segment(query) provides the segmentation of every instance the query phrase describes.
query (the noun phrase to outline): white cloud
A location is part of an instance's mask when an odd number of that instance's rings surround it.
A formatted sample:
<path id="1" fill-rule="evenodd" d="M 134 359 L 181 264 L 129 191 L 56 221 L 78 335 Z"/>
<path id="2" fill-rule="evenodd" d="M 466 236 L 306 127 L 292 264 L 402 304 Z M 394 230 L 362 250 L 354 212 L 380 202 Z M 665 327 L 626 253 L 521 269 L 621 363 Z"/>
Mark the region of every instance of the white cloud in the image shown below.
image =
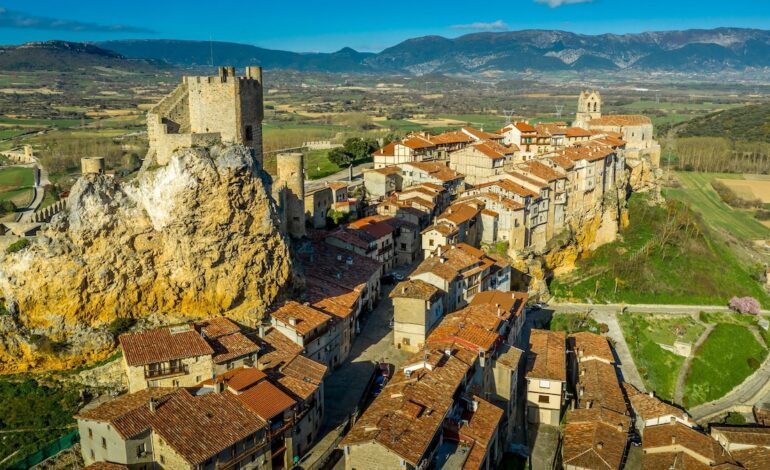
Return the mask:
<path id="1" fill-rule="evenodd" d="M 556 8 L 565 5 L 572 4 L 589 3 L 594 0 L 533 0 L 537 3 L 543 4 L 547 5 L 552 8 Z"/>
<path id="2" fill-rule="evenodd" d="M 478 22 L 467 24 L 463 24 L 455 25 L 451 26 L 451 29 L 464 30 L 479 30 L 484 31 L 505 30 L 509 29 L 507 24 L 501 20 L 499 20 L 492 22 Z"/>

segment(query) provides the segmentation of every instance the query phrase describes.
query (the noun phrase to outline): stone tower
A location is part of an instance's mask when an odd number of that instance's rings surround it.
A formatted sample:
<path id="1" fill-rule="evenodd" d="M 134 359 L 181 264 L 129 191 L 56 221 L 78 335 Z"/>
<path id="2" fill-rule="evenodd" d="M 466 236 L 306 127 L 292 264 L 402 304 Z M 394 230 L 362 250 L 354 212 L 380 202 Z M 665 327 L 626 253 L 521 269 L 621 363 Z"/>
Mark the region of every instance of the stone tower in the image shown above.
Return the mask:
<path id="1" fill-rule="evenodd" d="M 262 69 L 257 66 L 246 67 L 244 76 L 236 76 L 234 67 L 220 67 L 217 76 L 184 76 L 181 84 L 148 112 L 147 121 L 150 148 L 145 165 L 166 165 L 175 149 L 185 147 L 208 146 L 220 143 L 233 143 L 242 144 L 253 149 L 261 168 L 262 162 L 262 136 L 263 102 Z"/>
<path id="2" fill-rule="evenodd" d="M 601 96 L 598 91 L 582 91 L 578 100 L 578 106 L 575 124 L 576 126 L 586 128 L 589 121 L 601 117 L 601 111 L 602 101 Z"/>
<path id="3" fill-rule="evenodd" d="M 291 237 L 300 238 L 305 235 L 304 178 L 304 157 L 302 153 L 284 153 L 277 156 L 277 174 L 280 186 L 279 191 L 282 193 L 280 199 L 283 210 L 283 216 L 285 219 L 285 230 Z"/>
<path id="4" fill-rule="evenodd" d="M 105 161 L 104 157 L 85 157 L 81 159 L 81 172 L 83 175 L 88 174 L 103 174 L 105 171 Z"/>

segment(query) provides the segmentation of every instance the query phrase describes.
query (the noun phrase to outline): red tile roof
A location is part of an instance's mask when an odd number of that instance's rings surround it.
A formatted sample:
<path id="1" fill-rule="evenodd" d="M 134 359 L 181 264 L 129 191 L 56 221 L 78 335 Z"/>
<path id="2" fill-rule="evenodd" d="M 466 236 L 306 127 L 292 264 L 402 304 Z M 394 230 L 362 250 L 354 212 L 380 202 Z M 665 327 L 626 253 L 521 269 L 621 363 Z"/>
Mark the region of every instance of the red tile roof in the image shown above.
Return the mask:
<path id="1" fill-rule="evenodd" d="M 264 420 L 268 421 L 295 405 L 296 401 L 289 396 L 274 385 L 268 381 L 262 381 L 251 387 L 242 393 L 235 396 L 238 400 Z"/>
<path id="2" fill-rule="evenodd" d="M 154 363 L 200 356 L 212 355 L 215 351 L 198 332 L 188 325 L 174 327 L 166 327 L 134 333 L 122 334 L 119 339 L 128 366 L 139 366 Z"/>
<path id="3" fill-rule="evenodd" d="M 527 371 L 526 375 L 528 378 L 558 380 L 559 381 L 566 381 L 566 336 L 565 332 L 531 329 L 528 357 Z"/>
<path id="4" fill-rule="evenodd" d="M 314 308 L 299 303 L 295 301 L 289 301 L 271 314 L 273 318 L 281 322 L 289 328 L 292 328 L 303 336 L 327 324 L 331 320 L 330 316 Z M 295 325 L 291 325 L 292 321 L 294 321 Z"/>

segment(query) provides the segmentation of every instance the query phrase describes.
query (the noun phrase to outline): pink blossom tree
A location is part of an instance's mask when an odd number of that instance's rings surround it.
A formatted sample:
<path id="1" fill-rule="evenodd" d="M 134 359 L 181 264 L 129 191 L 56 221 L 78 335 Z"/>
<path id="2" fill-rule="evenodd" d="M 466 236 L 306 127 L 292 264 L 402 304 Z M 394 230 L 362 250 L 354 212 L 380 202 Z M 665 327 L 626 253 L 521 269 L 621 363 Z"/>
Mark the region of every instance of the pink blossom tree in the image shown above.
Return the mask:
<path id="1" fill-rule="evenodd" d="M 760 313 L 761 309 L 760 303 L 752 297 L 737 297 L 735 296 L 730 299 L 729 304 L 730 309 L 739 313 L 746 314 L 752 314 L 756 315 Z"/>

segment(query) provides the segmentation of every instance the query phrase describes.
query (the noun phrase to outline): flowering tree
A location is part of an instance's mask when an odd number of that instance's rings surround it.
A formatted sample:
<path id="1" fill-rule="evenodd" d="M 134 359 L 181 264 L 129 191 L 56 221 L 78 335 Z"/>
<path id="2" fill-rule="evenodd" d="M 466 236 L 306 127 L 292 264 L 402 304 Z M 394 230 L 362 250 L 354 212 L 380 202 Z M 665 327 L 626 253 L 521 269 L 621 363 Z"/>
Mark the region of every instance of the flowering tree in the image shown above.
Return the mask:
<path id="1" fill-rule="evenodd" d="M 758 301 L 751 297 L 734 297 L 729 300 L 729 307 L 733 310 L 739 313 L 746 314 L 752 314 L 756 315 L 760 313 L 761 307 Z"/>

